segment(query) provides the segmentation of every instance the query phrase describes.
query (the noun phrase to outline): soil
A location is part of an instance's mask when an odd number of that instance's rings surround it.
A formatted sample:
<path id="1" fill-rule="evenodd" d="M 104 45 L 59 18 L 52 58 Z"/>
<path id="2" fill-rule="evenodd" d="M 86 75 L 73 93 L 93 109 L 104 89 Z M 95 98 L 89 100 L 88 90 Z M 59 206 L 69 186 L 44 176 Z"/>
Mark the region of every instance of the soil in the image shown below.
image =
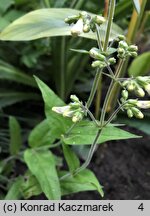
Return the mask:
<path id="1" fill-rule="evenodd" d="M 137 134 L 143 135 L 143 138 L 139 139 L 134 139 L 119 141 L 115 141 L 103 144 L 98 148 L 92 161 L 90 167 L 90 169 L 94 171 L 95 174 L 104 188 L 105 195 L 103 199 L 106 200 L 150 200 L 150 136 L 144 135 L 141 131 L 137 133 L 137 131 L 133 130 L 132 131 L 130 127 L 130 132 L 133 132 Z M 93 191 L 88 192 L 84 192 L 75 194 L 70 196 L 64 197 L 64 199 L 81 200 L 97 200 L 101 199 L 98 193 Z"/>

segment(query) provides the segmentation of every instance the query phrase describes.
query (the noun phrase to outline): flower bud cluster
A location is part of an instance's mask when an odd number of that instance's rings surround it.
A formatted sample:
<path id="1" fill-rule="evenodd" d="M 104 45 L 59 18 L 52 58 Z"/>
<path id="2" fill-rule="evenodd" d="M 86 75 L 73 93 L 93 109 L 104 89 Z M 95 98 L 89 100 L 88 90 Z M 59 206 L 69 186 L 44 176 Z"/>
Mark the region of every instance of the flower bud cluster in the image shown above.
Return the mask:
<path id="1" fill-rule="evenodd" d="M 96 25 L 101 25 L 105 22 L 105 18 L 101 16 L 97 15 L 93 17 L 86 12 L 82 11 L 84 12 L 79 13 L 79 15 L 76 15 L 70 16 L 65 19 L 65 22 L 69 24 L 70 26 L 70 24 L 74 24 L 71 30 L 71 34 L 74 36 L 79 36 L 82 32 L 86 33 L 90 32 L 91 29 L 94 33 L 96 30 Z"/>
<path id="2" fill-rule="evenodd" d="M 144 116 L 140 109 L 149 109 L 150 107 L 150 101 L 140 101 L 136 99 L 128 99 L 129 94 L 128 90 L 124 89 L 121 94 L 122 96 L 120 100 L 124 105 L 123 107 L 127 112 L 128 117 L 131 118 L 134 116 L 137 118 L 141 119 L 145 117 Z"/>
<path id="3" fill-rule="evenodd" d="M 90 56 L 95 59 L 92 63 L 92 67 L 97 68 L 95 67 L 102 68 L 103 68 L 107 66 L 108 63 L 110 65 L 111 65 L 116 63 L 116 59 L 113 57 L 109 58 L 108 61 L 106 58 L 106 54 L 99 52 L 101 51 L 97 48 L 92 48 L 89 52 Z M 105 62 L 107 61 L 107 63 Z"/>
<path id="4" fill-rule="evenodd" d="M 139 101 L 135 99 L 128 99 L 128 92 L 127 90 L 123 90 L 122 93 L 122 95 L 121 102 L 125 104 L 123 108 L 124 108 L 125 111 L 126 109 L 128 117 L 131 118 L 134 116 L 137 118 L 141 119 L 145 117 L 144 116 L 140 109 L 138 109 L 142 107 L 138 106 L 139 103 L 140 105 L 140 101 Z"/>
<path id="5" fill-rule="evenodd" d="M 81 121 L 83 119 L 84 115 L 86 115 L 85 111 L 83 110 L 83 106 L 82 102 L 80 102 L 78 98 L 76 97 L 78 96 L 72 95 L 71 94 L 70 98 L 72 101 L 72 102 L 65 106 L 59 107 L 53 107 L 52 110 L 57 113 L 63 115 L 65 117 L 69 117 L 73 119 L 71 120 L 75 123 Z"/>
<path id="6" fill-rule="evenodd" d="M 139 76 L 130 80 L 127 80 L 122 83 L 123 87 L 127 87 L 125 88 L 129 91 L 134 91 L 137 96 L 139 97 L 143 97 L 145 96 L 145 92 L 147 92 L 150 96 L 150 76 Z"/>
<path id="7" fill-rule="evenodd" d="M 121 35 L 120 37 L 117 52 L 118 52 L 118 56 L 117 54 L 118 58 L 119 58 L 123 59 L 129 56 L 136 57 L 137 55 L 138 47 L 134 45 L 128 45 L 126 41 L 124 40 L 120 40 L 123 39 L 123 36 L 121 39 Z"/>

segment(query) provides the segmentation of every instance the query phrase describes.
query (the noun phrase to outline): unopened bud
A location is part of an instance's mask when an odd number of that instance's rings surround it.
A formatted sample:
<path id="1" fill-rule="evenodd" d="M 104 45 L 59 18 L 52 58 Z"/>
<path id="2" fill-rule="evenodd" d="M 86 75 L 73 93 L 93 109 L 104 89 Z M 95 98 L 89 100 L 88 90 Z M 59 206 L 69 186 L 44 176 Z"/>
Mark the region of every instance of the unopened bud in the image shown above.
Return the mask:
<path id="1" fill-rule="evenodd" d="M 111 64 L 115 64 L 116 63 L 116 59 L 113 57 L 111 58 L 109 58 L 108 62 Z"/>
<path id="2" fill-rule="evenodd" d="M 89 24 L 85 24 L 83 27 L 83 31 L 84 33 L 88 33 L 90 30 L 90 25 Z"/>
<path id="3" fill-rule="evenodd" d="M 123 90 L 122 92 L 122 96 L 125 100 L 128 99 L 128 91 L 127 90 Z"/>
<path id="4" fill-rule="evenodd" d="M 92 68 L 99 67 L 101 63 L 101 61 L 97 61 L 99 60 L 92 62 L 92 65 L 90 66 L 94 67 Z"/>
<path id="5" fill-rule="evenodd" d="M 131 109 L 133 113 L 136 118 L 143 119 L 144 117 L 143 113 L 138 109 L 134 107 L 132 108 Z"/>
<path id="6" fill-rule="evenodd" d="M 72 101 L 76 102 L 80 102 L 77 96 L 75 95 L 71 95 L 70 98 Z"/>
<path id="7" fill-rule="evenodd" d="M 118 38 L 120 41 L 125 40 L 125 36 L 123 35 L 119 35 Z"/>
<path id="8" fill-rule="evenodd" d="M 83 114 L 79 112 L 76 112 L 72 118 L 72 121 L 75 123 L 81 121 L 83 118 Z"/>
<path id="9" fill-rule="evenodd" d="M 93 58 L 98 59 L 102 61 L 103 61 L 107 58 L 103 55 L 101 54 L 100 53 L 99 49 L 95 48 L 92 48 L 89 52 L 90 56 Z"/>
<path id="10" fill-rule="evenodd" d="M 150 84 L 148 84 L 144 86 L 145 91 L 150 95 Z"/>
<path id="11" fill-rule="evenodd" d="M 105 19 L 104 17 L 100 16 L 95 16 L 94 19 L 95 23 L 99 25 L 103 24 L 106 20 Z"/>
<path id="12" fill-rule="evenodd" d="M 127 87 L 128 91 L 133 91 L 135 88 L 135 83 L 132 81 L 128 83 Z"/>
<path id="13" fill-rule="evenodd" d="M 145 96 L 145 92 L 144 91 L 141 87 L 137 87 L 135 90 L 136 95 L 139 97 L 144 97 Z"/>
<path id="14" fill-rule="evenodd" d="M 83 31 L 83 20 L 81 19 L 79 19 L 76 24 L 72 27 L 71 32 L 72 35 L 75 36 L 79 36 Z"/>
<path id="15" fill-rule="evenodd" d="M 122 86 L 125 87 L 129 84 L 129 80 L 125 80 L 124 82 L 123 80 Z"/>
<path id="16" fill-rule="evenodd" d="M 81 17 L 83 18 L 89 15 L 88 14 L 86 11 L 82 11 L 80 14 Z"/>
<path id="17" fill-rule="evenodd" d="M 138 51 L 138 47 L 135 45 L 131 45 L 128 47 L 128 51 L 133 52 L 137 52 Z"/>
<path id="18" fill-rule="evenodd" d="M 137 55 L 137 52 L 129 52 L 129 55 L 133 57 L 137 57 L 138 53 Z"/>
<path id="19" fill-rule="evenodd" d="M 131 109 L 128 109 L 127 112 L 128 117 L 131 118 L 133 117 L 133 113 Z"/>
<path id="20" fill-rule="evenodd" d="M 129 48 L 128 47 L 128 44 L 124 41 L 120 41 L 119 43 L 119 47 L 125 49 Z"/>
<path id="21" fill-rule="evenodd" d="M 65 17 L 65 22 L 69 24 L 71 24 L 78 20 L 79 18 L 79 16 L 75 15 L 71 16 L 70 16 L 66 18 Z"/>
<path id="22" fill-rule="evenodd" d="M 117 50 L 119 54 L 123 55 L 124 53 L 125 55 L 125 50 L 122 48 L 118 48 Z"/>

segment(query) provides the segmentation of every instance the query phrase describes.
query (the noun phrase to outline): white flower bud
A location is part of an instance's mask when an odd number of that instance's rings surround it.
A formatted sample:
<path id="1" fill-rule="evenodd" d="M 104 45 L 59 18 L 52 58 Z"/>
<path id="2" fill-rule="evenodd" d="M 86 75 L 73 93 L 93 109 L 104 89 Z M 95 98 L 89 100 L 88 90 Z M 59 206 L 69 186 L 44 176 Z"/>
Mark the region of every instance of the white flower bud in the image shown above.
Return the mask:
<path id="1" fill-rule="evenodd" d="M 75 36 L 79 36 L 83 31 L 83 20 L 81 19 L 79 19 L 76 24 L 72 27 L 71 32 L 72 35 Z"/>
<path id="2" fill-rule="evenodd" d="M 122 97 L 126 100 L 128 97 L 128 91 L 127 90 L 123 90 L 122 93 Z"/>
<path id="3" fill-rule="evenodd" d="M 72 121 L 75 123 L 81 121 L 83 117 L 82 113 L 78 112 L 76 112 L 72 118 Z"/>
<path id="4" fill-rule="evenodd" d="M 96 48 L 92 48 L 89 52 L 90 56 L 93 58 L 98 59 L 102 61 L 104 61 L 106 58 L 104 55 L 100 54 L 100 50 Z"/>
<path id="5" fill-rule="evenodd" d="M 137 57 L 138 53 L 137 55 L 137 52 L 129 52 L 129 55 L 133 57 Z"/>
<path id="6" fill-rule="evenodd" d="M 138 109 L 134 107 L 132 108 L 131 109 L 133 113 L 136 118 L 143 119 L 144 117 L 143 113 Z"/>
<path id="7" fill-rule="evenodd" d="M 133 117 L 133 113 L 131 109 L 128 109 L 127 112 L 128 117 L 131 118 Z"/>
<path id="8" fill-rule="evenodd" d="M 96 16 L 95 15 L 94 20 L 96 23 L 96 24 L 100 25 L 104 23 L 106 20 L 104 17 L 100 16 Z"/>
<path id="9" fill-rule="evenodd" d="M 79 102 L 79 100 L 77 96 L 76 95 L 72 95 L 71 94 L 70 99 L 75 102 Z"/>
<path id="10" fill-rule="evenodd" d="M 144 86 L 145 91 L 150 95 L 150 84 L 148 84 Z"/>
<path id="11" fill-rule="evenodd" d="M 116 63 L 116 59 L 113 57 L 111 58 L 109 58 L 108 62 L 111 64 L 115 64 Z"/>
<path id="12" fill-rule="evenodd" d="M 135 45 L 130 45 L 128 49 L 128 51 L 135 52 L 139 51 L 138 50 L 138 47 Z"/>
<path id="13" fill-rule="evenodd" d="M 137 88 L 136 88 L 135 92 L 138 97 L 144 97 L 145 95 L 145 94 L 144 90 L 140 87 L 139 87 Z"/>
<path id="14" fill-rule="evenodd" d="M 97 67 L 99 67 L 101 63 L 101 61 L 97 60 L 98 61 L 93 61 L 91 66 L 94 68 Z"/>
<path id="15" fill-rule="evenodd" d="M 83 28 L 83 32 L 86 33 L 88 33 L 90 30 L 90 25 L 88 24 L 84 24 Z"/>
<path id="16" fill-rule="evenodd" d="M 125 40 L 125 36 L 123 35 L 118 35 L 118 38 L 120 41 Z"/>
<path id="17" fill-rule="evenodd" d="M 137 101 L 137 106 L 140 108 L 145 109 L 149 109 L 150 107 L 150 101 Z"/>
<path id="18" fill-rule="evenodd" d="M 133 91 L 135 88 L 135 82 L 131 81 L 130 81 L 127 86 L 128 91 Z"/>
<path id="19" fill-rule="evenodd" d="M 119 43 L 119 47 L 125 49 L 129 48 L 128 47 L 128 44 L 124 41 L 120 41 Z"/>

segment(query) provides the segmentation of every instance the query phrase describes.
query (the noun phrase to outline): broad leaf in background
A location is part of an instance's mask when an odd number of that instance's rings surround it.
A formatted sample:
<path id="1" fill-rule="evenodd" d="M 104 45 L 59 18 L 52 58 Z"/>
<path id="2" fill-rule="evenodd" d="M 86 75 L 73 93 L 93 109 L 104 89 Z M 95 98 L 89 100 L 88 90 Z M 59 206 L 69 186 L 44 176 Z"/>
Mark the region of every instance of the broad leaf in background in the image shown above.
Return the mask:
<path id="1" fill-rule="evenodd" d="M 132 0 L 135 8 L 138 14 L 140 13 L 140 0 Z"/>
<path id="2" fill-rule="evenodd" d="M 150 52 L 146 52 L 140 55 L 134 60 L 133 61 L 131 64 L 131 66 L 130 66 L 128 71 L 130 76 L 134 76 L 134 77 L 147 75 L 150 71 Z"/>
<path id="3" fill-rule="evenodd" d="M 4 13 L 13 3 L 14 5 L 14 0 L 0 0 L 0 13 Z"/>
<path id="4" fill-rule="evenodd" d="M 50 129 L 49 124 L 47 119 L 46 119 L 43 121 L 34 128 L 31 132 L 29 136 L 29 143 L 30 147 L 34 148 L 42 146 L 50 145 L 54 142 L 55 138 L 54 134 L 50 131 Z"/>
<path id="5" fill-rule="evenodd" d="M 6 195 L 5 200 L 18 200 L 22 197 L 21 190 L 21 186 L 23 182 L 23 177 L 19 176 L 21 177 L 16 178 L 14 184 L 13 182 L 9 190 L 8 189 L 8 193 Z"/>
<path id="6" fill-rule="evenodd" d="M 75 127 L 73 129 L 70 133 L 69 135 L 64 137 L 63 140 L 65 144 L 74 145 L 87 145 L 92 144 L 96 136 L 98 129 L 93 122 L 86 121 L 82 121 Z M 107 141 L 114 140 L 126 139 L 135 138 L 139 138 L 139 136 L 132 134 L 119 128 L 118 128 L 111 125 L 108 126 L 102 130 L 102 132 L 97 142 L 99 144 L 103 143 Z"/>
<path id="7" fill-rule="evenodd" d="M 10 154 L 13 155 L 17 154 L 19 151 L 22 145 L 22 139 L 21 132 L 21 128 L 19 123 L 15 117 L 9 117 L 9 123 L 10 139 Z"/>
<path id="8" fill-rule="evenodd" d="M 49 9 L 42 9 L 34 11 L 33 11 L 18 19 L 4 29 L 0 35 L 0 39 L 2 40 L 21 41 L 33 40 L 35 39 L 48 37 L 55 36 L 65 36 L 70 35 L 70 32 L 71 26 L 67 25 L 64 21 L 64 20 L 67 16 L 79 14 L 80 11 L 78 10 L 64 8 L 62 9 L 56 8 L 53 8 Z M 115 35 L 122 34 L 122 31 L 117 25 L 113 24 L 112 27 L 111 40 L 117 36 Z M 96 39 L 95 34 L 91 32 L 90 33 L 82 34 L 81 33 L 81 37 L 85 37 L 91 39 Z M 106 23 L 101 26 L 101 30 L 103 35 L 106 29 Z"/>
<path id="9" fill-rule="evenodd" d="M 80 166 L 80 162 L 77 156 L 73 150 L 67 145 L 63 144 L 63 152 L 68 166 L 71 173 L 72 173 Z"/>
<path id="10" fill-rule="evenodd" d="M 138 130 L 142 131 L 147 134 L 150 135 L 150 116 L 149 116 L 145 114 L 144 113 L 145 118 L 142 120 L 142 124 L 140 119 L 133 119 L 135 120 L 127 118 L 123 116 L 121 116 L 117 119 L 123 123 L 125 123 L 125 124 L 138 129 Z"/>
<path id="11" fill-rule="evenodd" d="M 0 61 L 0 79 L 1 79 L 5 80 L 4 79 L 12 81 L 19 83 L 21 83 L 32 87 L 36 87 L 36 85 L 35 81 L 32 77 L 28 75 L 11 65 L 1 60 Z"/>
<path id="12" fill-rule="evenodd" d="M 83 191 L 90 191 L 97 190 L 103 198 L 104 194 L 104 191 L 103 193 L 102 187 L 96 177 L 93 172 L 87 169 L 85 169 L 73 177 L 71 176 L 65 179 L 60 181 L 61 187 L 61 191 L 62 195 L 66 195 Z M 60 173 L 60 177 L 68 173 L 67 172 L 63 171 L 61 172 Z"/>
<path id="13" fill-rule="evenodd" d="M 31 172 L 37 179 L 42 189 L 46 196 L 49 200 L 59 200 L 61 197 L 60 187 L 56 169 L 55 160 L 51 152 L 49 151 L 36 151 L 33 149 L 29 149 L 25 151 L 24 156 L 25 161 L 28 167 Z"/>
<path id="14" fill-rule="evenodd" d="M 16 103 L 28 100 L 37 100 L 37 101 L 41 99 L 41 98 L 38 94 L 34 93 L 22 92 L 15 92 L 11 91 L 11 92 L 7 90 L 3 89 L 4 90 L 0 90 L 0 108 L 4 108 L 4 107 L 12 105 Z"/>

